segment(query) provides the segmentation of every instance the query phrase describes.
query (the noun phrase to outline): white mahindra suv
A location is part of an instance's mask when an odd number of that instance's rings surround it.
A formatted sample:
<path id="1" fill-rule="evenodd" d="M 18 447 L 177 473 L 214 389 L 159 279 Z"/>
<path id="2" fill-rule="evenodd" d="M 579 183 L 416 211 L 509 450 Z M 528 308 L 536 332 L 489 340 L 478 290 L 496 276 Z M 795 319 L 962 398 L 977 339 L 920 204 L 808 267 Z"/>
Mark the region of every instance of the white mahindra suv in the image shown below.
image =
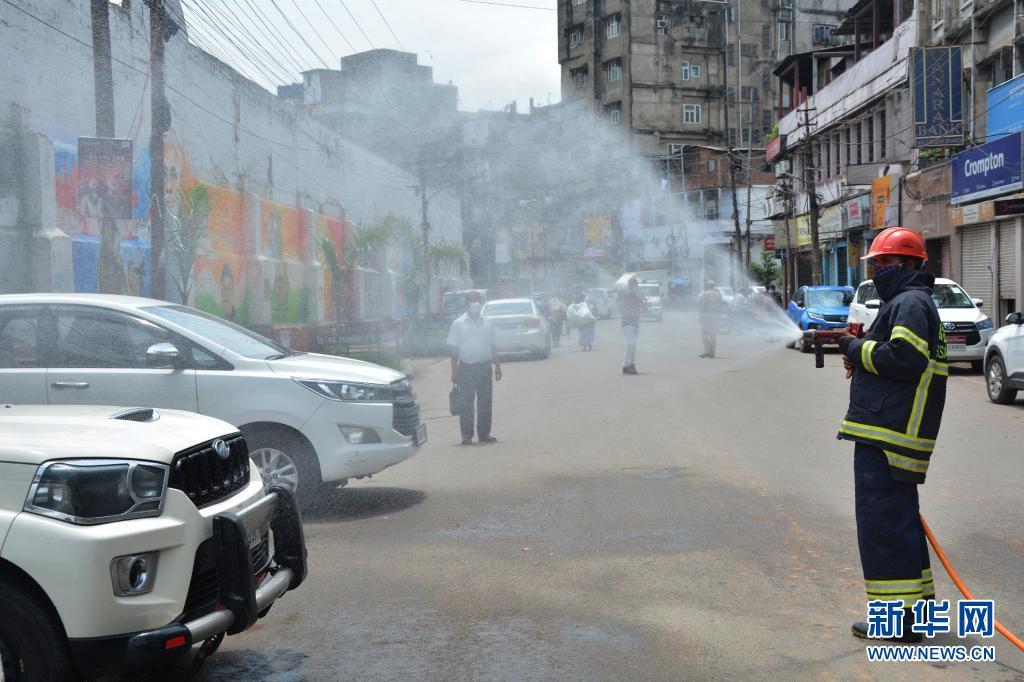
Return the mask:
<path id="1" fill-rule="evenodd" d="M 195 665 L 213 653 L 224 637 L 250 628 L 286 592 L 297 587 L 306 577 L 306 552 L 300 516 L 290 488 L 279 485 L 267 487 L 250 464 L 245 441 L 235 427 L 219 420 L 179 411 L 97 406 L 0 405 L 0 680 L 53 681 L 136 673 L 162 661 L 181 660 L 197 645 Z"/>
<path id="2" fill-rule="evenodd" d="M 1016 312 L 1007 316 L 1005 325 L 995 332 L 991 337 L 985 358 L 985 371 L 987 392 L 991 401 L 1000 404 L 1010 404 L 1015 400 L 1018 390 L 1024 389 L 1024 314 Z"/>
<path id="3" fill-rule="evenodd" d="M 266 483 L 281 482 L 291 486 L 301 503 L 317 491 L 322 482 L 337 483 L 373 475 L 412 456 L 427 437 L 413 389 L 403 373 L 370 363 L 337 357 L 293 351 L 240 326 L 189 307 L 148 299 L 90 294 L 29 294 L 0 296 L 0 403 L 138 405 L 198 412 L 237 425 L 249 444 L 251 456 Z"/>
<path id="4" fill-rule="evenodd" d="M 984 302 L 980 299 L 973 299 L 955 282 L 948 279 L 936 278 L 932 296 L 945 330 L 948 358 L 952 362 L 970 362 L 975 371 L 982 371 L 986 347 L 993 332 L 993 321 L 979 309 Z M 863 323 L 866 331 L 871 328 L 881 304 L 872 280 L 866 280 L 859 285 L 849 309 L 848 323 Z"/>

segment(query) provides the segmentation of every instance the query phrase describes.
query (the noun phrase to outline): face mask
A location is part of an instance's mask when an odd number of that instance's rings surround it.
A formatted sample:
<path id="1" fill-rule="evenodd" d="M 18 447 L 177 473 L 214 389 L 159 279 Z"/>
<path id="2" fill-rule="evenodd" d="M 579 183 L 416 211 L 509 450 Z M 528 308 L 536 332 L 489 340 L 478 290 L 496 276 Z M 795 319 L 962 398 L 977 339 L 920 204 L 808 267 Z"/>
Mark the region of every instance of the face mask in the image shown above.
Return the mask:
<path id="1" fill-rule="evenodd" d="M 468 306 L 468 312 L 472 315 L 479 315 L 481 311 L 482 305 L 480 302 L 471 302 Z"/>
<path id="2" fill-rule="evenodd" d="M 877 267 L 874 272 L 873 279 L 877 279 L 880 277 L 885 277 L 898 271 L 903 267 L 903 263 L 897 263 L 889 266 Z"/>

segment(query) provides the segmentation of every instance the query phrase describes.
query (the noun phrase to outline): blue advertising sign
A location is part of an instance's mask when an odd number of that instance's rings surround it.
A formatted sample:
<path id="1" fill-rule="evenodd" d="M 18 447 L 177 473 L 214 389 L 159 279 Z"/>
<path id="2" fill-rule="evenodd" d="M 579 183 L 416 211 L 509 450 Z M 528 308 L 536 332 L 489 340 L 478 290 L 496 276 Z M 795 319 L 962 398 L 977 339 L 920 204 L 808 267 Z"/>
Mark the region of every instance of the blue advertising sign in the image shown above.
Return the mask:
<path id="1" fill-rule="evenodd" d="M 910 69 L 912 104 L 914 115 L 914 135 L 916 147 L 940 147 L 962 145 L 964 137 L 964 128 L 962 110 L 962 89 L 961 48 L 956 45 L 942 47 L 912 48 L 910 55 Z"/>
<path id="2" fill-rule="evenodd" d="M 1024 76 L 1019 76 L 987 90 L 987 133 L 989 139 L 1006 134 L 1024 130 Z"/>
<path id="3" fill-rule="evenodd" d="M 957 204 L 1018 190 L 1024 188 L 1024 182 L 1022 176 L 1022 136 L 1018 132 L 955 155 L 952 164 L 952 203 Z"/>

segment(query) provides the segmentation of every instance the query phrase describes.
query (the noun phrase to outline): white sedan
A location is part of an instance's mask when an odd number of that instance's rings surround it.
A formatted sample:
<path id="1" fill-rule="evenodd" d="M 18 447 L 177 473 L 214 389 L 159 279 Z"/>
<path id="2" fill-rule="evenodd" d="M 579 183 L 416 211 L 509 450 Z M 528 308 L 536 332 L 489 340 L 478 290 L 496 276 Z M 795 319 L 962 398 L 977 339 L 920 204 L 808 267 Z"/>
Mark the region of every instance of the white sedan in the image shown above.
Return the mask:
<path id="1" fill-rule="evenodd" d="M 548 322 L 534 301 L 528 298 L 498 299 L 487 302 L 483 308 L 482 315 L 490 320 L 494 328 L 496 349 L 500 354 L 529 353 L 546 359 L 551 353 L 552 341 Z"/>

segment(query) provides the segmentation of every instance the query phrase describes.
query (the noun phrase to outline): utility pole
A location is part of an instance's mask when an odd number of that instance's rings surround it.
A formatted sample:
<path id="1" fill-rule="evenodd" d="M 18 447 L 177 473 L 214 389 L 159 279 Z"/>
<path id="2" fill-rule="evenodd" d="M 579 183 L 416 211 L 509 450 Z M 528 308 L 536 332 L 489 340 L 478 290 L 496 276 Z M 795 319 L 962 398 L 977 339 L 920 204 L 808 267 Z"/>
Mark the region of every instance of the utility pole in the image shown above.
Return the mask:
<path id="1" fill-rule="evenodd" d="M 734 232 L 734 250 L 741 255 L 742 251 L 742 237 L 739 218 L 733 139 L 729 132 L 730 114 L 728 84 L 728 7 L 722 10 L 722 30 L 723 46 L 722 57 L 724 97 L 724 108 L 725 130 L 727 145 L 727 158 L 729 165 L 729 173 L 733 210 Z M 729 283 L 735 286 L 735 281 Z"/>
<path id="2" fill-rule="evenodd" d="M 423 251 L 423 262 L 426 290 L 424 296 L 424 313 L 430 313 L 430 302 L 432 278 L 429 245 L 429 236 L 430 226 L 428 212 L 429 201 L 427 194 L 426 171 L 425 163 L 421 160 L 420 167 L 420 181 L 419 190 L 421 201 L 421 227 Z"/>
<path id="3" fill-rule="evenodd" d="M 91 0 L 91 22 L 93 53 L 96 132 L 97 137 L 111 138 L 115 137 L 115 120 L 112 69 L 110 27 L 109 23 L 109 0 Z"/>
<path id="4" fill-rule="evenodd" d="M 810 109 L 805 96 L 804 103 L 804 138 L 802 142 L 802 156 L 805 191 L 808 197 L 809 219 L 811 235 L 811 244 L 812 284 L 817 285 L 822 284 L 822 274 L 818 228 L 819 210 L 816 189 L 815 170 L 812 163 Z"/>
<path id="5" fill-rule="evenodd" d="M 165 233 L 165 189 L 164 136 L 170 127 L 171 119 L 170 107 L 165 94 L 165 43 L 178 29 L 177 25 L 168 18 L 164 10 L 164 0 L 145 0 L 150 12 L 151 128 L 149 147 L 150 155 L 150 172 L 151 268 L 152 293 L 154 298 L 165 299 L 165 266 L 163 260 Z"/>

